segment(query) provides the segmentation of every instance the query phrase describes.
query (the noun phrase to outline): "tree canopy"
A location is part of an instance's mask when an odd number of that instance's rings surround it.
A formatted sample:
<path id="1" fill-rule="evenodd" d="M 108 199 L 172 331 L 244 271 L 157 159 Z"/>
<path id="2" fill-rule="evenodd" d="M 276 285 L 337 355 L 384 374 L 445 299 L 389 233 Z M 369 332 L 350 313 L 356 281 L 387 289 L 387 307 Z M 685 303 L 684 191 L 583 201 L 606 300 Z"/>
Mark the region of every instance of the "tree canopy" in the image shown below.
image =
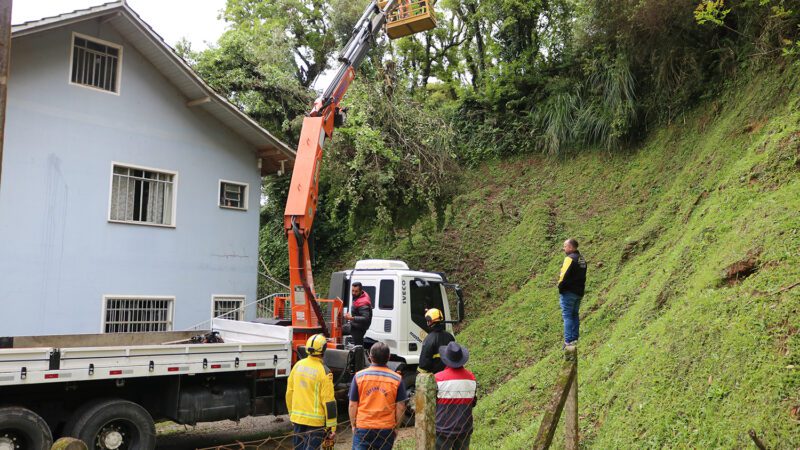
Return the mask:
<path id="1" fill-rule="evenodd" d="M 361 69 L 344 103 L 349 109 L 350 121 L 337 130 L 332 146 L 326 151 L 317 235 L 321 258 L 332 256 L 367 232 L 384 232 L 390 239 L 409 230 L 421 218 L 443 210 L 457 188 L 458 164 L 473 164 L 484 159 L 529 152 L 560 154 L 595 147 L 614 152 L 643 137 L 649 123 L 674 120 L 698 101 L 713 97 L 722 85 L 742 71 L 768 64 L 794 62 L 799 52 L 800 0 L 443 0 L 434 3 L 439 25 L 434 30 L 393 41 L 381 38 Z M 230 26 L 214 47 L 195 53 L 183 42 L 177 48 L 203 78 L 260 123 L 292 145 L 298 137 L 300 121 L 317 94 L 313 89 L 337 63 L 336 56 L 368 0 L 228 0 L 222 16 Z M 262 248 L 275 247 L 273 263 L 284 243 L 282 235 L 282 201 L 288 181 L 269 177 L 264 184 L 268 199 L 263 224 L 273 231 L 262 234 Z"/>

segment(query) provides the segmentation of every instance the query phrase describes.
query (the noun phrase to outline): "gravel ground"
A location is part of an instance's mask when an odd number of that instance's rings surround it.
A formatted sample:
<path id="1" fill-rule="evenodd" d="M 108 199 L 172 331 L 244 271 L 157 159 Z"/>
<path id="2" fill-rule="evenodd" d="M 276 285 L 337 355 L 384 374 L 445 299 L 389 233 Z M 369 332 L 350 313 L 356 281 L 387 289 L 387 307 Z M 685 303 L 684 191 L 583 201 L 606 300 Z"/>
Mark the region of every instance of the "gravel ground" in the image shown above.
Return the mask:
<path id="1" fill-rule="evenodd" d="M 292 449 L 291 438 L 281 438 L 290 433 L 292 427 L 287 416 L 247 417 L 238 422 L 230 421 L 223 421 L 200 424 L 194 427 L 181 425 L 170 422 L 161 423 L 157 425 L 157 450 L 191 450 L 231 444 L 242 442 L 262 441 L 271 437 L 277 438 L 259 446 L 255 445 L 243 447 L 236 445 L 228 448 L 253 450 Z M 340 425 L 336 441 L 335 450 L 341 450 L 350 449 L 352 444 L 352 434 L 348 425 Z M 414 427 L 400 429 L 395 447 L 400 449 L 413 448 L 414 437 Z"/>
<path id="2" fill-rule="evenodd" d="M 289 433 L 292 427 L 287 415 L 281 416 L 246 417 L 238 422 L 230 421 L 223 421 L 199 424 L 193 427 L 181 425 L 170 422 L 161 423 L 157 425 L 157 450 L 187 450 L 229 444 L 237 442 L 244 442 L 262 440 L 272 436 L 281 436 Z M 274 446 L 261 448 L 279 448 Z"/>

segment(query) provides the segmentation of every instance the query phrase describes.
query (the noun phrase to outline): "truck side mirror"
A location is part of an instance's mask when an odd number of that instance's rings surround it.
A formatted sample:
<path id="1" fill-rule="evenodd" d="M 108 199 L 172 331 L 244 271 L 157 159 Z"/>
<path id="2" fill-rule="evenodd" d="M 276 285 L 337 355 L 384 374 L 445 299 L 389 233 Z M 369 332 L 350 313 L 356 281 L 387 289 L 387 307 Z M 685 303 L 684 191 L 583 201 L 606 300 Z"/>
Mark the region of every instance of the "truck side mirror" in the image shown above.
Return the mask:
<path id="1" fill-rule="evenodd" d="M 455 286 L 455 290 L 457 297 L 457 307 L 458 315 L 457 322 L 460 323 L 462 322 L 465 316 L 465 307 L 464 302 L 463 291 L 460 286 Z"/>
<path id="2" fill-rule="evenodd" d="M 459 285 L 455 284 L 445 284 L 446 288 L 454 290 L 456 295 L 456 313 L 457 317 L 453 320 L 446 321 L 446 323 L 456 324 L 462 322 L 465 316 L 465 309 L 463 291 Z"/>

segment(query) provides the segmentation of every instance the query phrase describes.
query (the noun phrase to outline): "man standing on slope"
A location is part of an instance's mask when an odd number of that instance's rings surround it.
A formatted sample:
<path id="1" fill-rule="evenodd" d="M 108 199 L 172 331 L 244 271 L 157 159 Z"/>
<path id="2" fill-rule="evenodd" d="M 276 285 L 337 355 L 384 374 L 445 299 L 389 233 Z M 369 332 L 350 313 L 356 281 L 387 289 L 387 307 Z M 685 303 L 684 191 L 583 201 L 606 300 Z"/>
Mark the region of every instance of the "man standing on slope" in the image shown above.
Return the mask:
<path id="1" fill-rule="evenodd" d="M 576 345 L 579 337 L 579 307 L 584 294 L 587 266 L 585 259 L 578 250 L 578 242 L 571 237 L 564 242 L 563 249 L 566 255 L 561 270 L 558 286 L 564 326 L 564 346 Z"/>
<path id="2" fill-rule="evenodd" d="M 321 334 L 312 335 L 307 341 L 306 346 L 307 357 L 297 362 L 292 369 L 288 379 L 286 395 L 286 403 L 290 416 L 290 421 L 294 424 L 293 437 L 293 445 L 296 450 L 315 450 L 320 448 L 326 436 L 326 427 L 331 438 L 334 436 L 337 422 L 337 406 L 334 396 L 333 380 L 332 373 L 323 363 L 323 357 L 327 344 L 325 336 Z"/>
<path id="3" fill-rule="evenodd" d="M 362 283 L 358 282 L 354 282 L 351 287 L 352 301 L 350 309 L 351 312 L 345 315 L 345 319 L 349 321 L 349 331 L 353 339 L 353 344 L 363 346 L 363 339 L 371 324 L 372 318 L 372 305 L 370 296 L 363 288 Z"/>

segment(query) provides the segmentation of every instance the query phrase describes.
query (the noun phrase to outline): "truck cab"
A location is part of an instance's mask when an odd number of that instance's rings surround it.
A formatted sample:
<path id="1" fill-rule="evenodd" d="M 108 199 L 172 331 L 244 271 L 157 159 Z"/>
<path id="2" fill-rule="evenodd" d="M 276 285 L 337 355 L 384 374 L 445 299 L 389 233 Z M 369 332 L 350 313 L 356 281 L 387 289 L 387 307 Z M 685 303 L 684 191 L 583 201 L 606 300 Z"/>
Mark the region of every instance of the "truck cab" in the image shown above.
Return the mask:
<path id="1" fill-rule="evenodd" d="M 370 328 L 364 338 L 386 343 L 391 349 L 393 361 L 404 363 L 407 370 L 416 371 L 422 342 L 429 330 L 424 316 L 427 309 L 439 308 L 444 313 L 447 330 L 452 333 L 453 324 L 461 322 L 464 315 L 463 295 L 459 286 L 448 282 L 445 274 L 410 270 L 405 262 L 394 260 L 372 260 L 359 260 L 353 269 L 334 273 L 331 278 L 329 298 L 339 298 L 343 300 L 345 311 L 349 311 L 352 302 L 350 286 L 354 282 L 359 281 L 372 300 L 373 316 Z"/>

